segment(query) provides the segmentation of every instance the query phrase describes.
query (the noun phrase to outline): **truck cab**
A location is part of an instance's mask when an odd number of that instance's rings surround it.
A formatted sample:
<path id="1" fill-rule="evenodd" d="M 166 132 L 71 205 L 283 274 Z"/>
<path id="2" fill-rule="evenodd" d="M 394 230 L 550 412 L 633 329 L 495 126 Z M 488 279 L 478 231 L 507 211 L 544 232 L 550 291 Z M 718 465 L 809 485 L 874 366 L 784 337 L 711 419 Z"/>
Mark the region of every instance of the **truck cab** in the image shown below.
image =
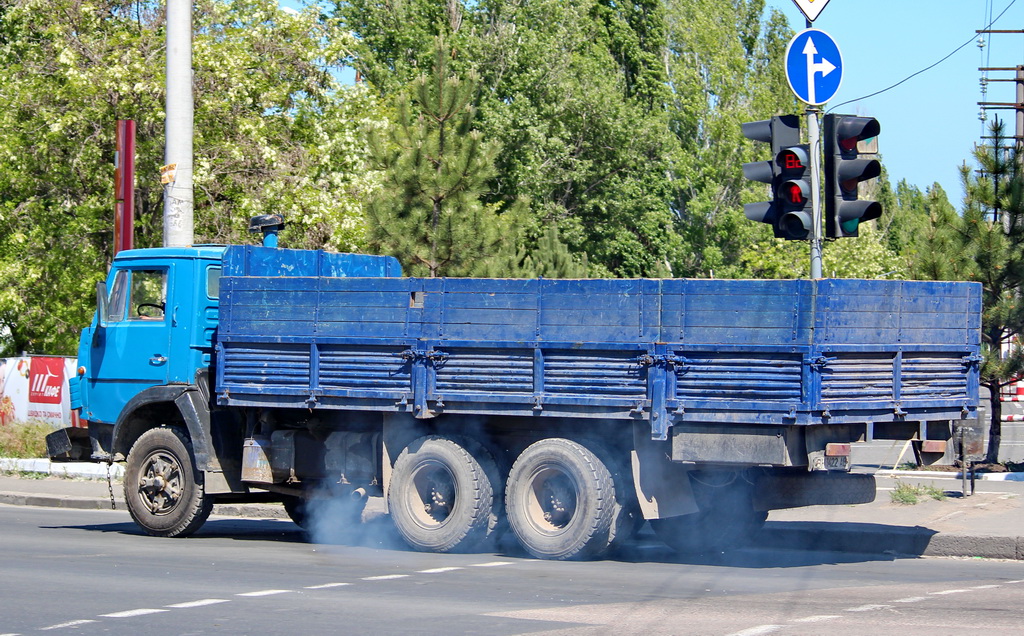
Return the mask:
<path id="1" fill-rule="evenodd" d="M 114 260 L 106 281 L 97 286 L 97 311 L 91 324 L 82 334 L 78 354 L 78 374 L 72 381 L 73 408 L 82 408 L 82 418 L 88 420 L 94 458 L 109 458 L 114 425 L 154 399 L 165 400 L 166 386 L 173 390 L 198 385 L 197 375 L 209 368 L 213 351 L 213 338 L 218 322 L 218 299 L 222 256 L 225 248 L 221 246 L 191 247 L 130 250 L 120 252 Z"/>

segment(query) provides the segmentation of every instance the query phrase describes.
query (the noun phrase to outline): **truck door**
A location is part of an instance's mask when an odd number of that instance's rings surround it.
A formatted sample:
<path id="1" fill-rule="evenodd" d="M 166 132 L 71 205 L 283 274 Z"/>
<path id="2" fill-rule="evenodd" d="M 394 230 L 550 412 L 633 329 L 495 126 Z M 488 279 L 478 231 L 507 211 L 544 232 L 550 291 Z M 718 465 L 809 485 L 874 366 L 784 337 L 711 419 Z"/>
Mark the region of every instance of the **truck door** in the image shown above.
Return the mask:
<path id="1" fill-rule="evenodd" d="M 169 267 L 140 266 L 116 269 L 109 293 L 105 326 L 97 327 L 86 373 L 90 394 L 88 420 L 114 423 L 124 405 L 133 397 L 148 387 L 165 384 L 168 380 L 170 334 L 171 328 L 168 309 Z"/>

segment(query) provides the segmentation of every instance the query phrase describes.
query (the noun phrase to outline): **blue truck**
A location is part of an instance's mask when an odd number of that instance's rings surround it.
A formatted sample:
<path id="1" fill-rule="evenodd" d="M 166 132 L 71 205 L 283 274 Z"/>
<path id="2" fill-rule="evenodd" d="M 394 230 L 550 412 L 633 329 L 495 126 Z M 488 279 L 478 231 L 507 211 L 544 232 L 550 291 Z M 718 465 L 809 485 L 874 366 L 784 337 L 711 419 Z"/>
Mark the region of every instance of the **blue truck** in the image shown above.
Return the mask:
<path id="1" fill-rule="evenodd" d="M 97 291 L 97 314 L 81 337 L 78 374 L 71 382 L 72 401 L 88 424 L 89 457 L 126 463 L 124 495 L 133 520 L 151 536 L 190 535 L 204 523 L 214 502 L 281 501 L 298 525 L 358 523 L 367 496 L 382 496 L 400 535 L 417 551 L 477 550 L 502 533 L 511 533 L 527 552 L 542 559 L 596 557 L 649 521 L 659 538 L 679 550 L 728 550 L 756 531 L 773 508 L 870 502 L 875 496 L 874 476 L 850 473 L 851 444 L 870 438 L 909 439 L 924 460 L 941 458 L 955 423 L 977 417 L 981 290 L 975 283 L 872 280 L 590 280 L 409 278 L 392 257 L 281 249 L 269 246 L 205 246 L 130 250 L 119 253 Z M 76 444 L 65 429 L 48 438 L 51 456 L 66 456 Z"/>

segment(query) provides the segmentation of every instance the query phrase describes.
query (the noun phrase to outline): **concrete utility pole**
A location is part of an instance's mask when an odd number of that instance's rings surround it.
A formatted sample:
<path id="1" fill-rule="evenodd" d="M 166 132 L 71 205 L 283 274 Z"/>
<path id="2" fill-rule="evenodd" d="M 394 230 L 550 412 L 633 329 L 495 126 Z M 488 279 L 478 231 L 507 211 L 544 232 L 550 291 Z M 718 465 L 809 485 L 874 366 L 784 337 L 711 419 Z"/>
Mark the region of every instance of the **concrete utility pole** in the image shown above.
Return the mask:
<path id="1" fill-rule="evenodd" d="M 810 107 L 806 109 L 810 163 L 812 214 L 812 226 L 810 234 L 810 279 L 822 279 L 822 209 L 820 191 L 821 162 L 820 158 L 821 150 L 819 118 L 822 109 L 815 107 Z"/>
<path id="2" fill-rule="evenodd" d="M 164 246 L 185 246 L 194 243 L 193 188 L 193 105 L 191 56 L 192 42 L 192 0 L 167 0 L 166 19 L 167 26 L 166 47 L 165 166 L 175 166 L 168 169 L 164 193 Z"/>
<path id="3" fill-rule="evenodd" d="M 820 176 L 821 172 L 820 151 L 820 130 L 818 117 L 822 111 L 819 107 L 809 106 L 806 110 L 810 164 L 812 215 L 812 226 L 809 239 L 810 245 L 810 279 L 822 279 L 822 216 L 820 190 Z M 809 17 L 806 21 L 805 28 L 809 29 L 813 27 L 812 21 Z"/>

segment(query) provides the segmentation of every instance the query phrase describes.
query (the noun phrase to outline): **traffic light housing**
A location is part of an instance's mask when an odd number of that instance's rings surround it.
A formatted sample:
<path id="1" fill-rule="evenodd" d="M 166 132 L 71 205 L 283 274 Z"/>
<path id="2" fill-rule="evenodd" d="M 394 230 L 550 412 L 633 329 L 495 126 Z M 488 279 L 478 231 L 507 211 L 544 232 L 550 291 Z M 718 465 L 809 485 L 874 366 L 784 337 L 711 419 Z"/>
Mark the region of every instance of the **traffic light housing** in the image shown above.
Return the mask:
<path id="1" fill-rule="evenodd" d="M 809 165 L 809 146 L 800 144 L 799 118 L 795 114 L 742 124 L 744 137 L 771 144 L 772 160 L 743 163 L 743 173 L 746 178 L 771 185 L 772 200 L 744 205 L 744 213 L 747 218 L 772 225 L 775 237 L 796 240 L 806 239 L 811 229 L 811 197 Z"/>
<path id="2" fill-rule="evenodd" d="M 826 237 L 833 238 L 857 237 L 860 224 L 880 217 L 883 209 L 878 201 L 860 199 L 858 183 L 880 176 L 881 164 L 874 156 L 877 152 L 877 148 L 868 148 L 866 142 L 876 137 L 880 131 L 879 122 L 874 118 L 848 115 L 828 114 L 823 119 L 825 200 L 824 211 Z"/>

